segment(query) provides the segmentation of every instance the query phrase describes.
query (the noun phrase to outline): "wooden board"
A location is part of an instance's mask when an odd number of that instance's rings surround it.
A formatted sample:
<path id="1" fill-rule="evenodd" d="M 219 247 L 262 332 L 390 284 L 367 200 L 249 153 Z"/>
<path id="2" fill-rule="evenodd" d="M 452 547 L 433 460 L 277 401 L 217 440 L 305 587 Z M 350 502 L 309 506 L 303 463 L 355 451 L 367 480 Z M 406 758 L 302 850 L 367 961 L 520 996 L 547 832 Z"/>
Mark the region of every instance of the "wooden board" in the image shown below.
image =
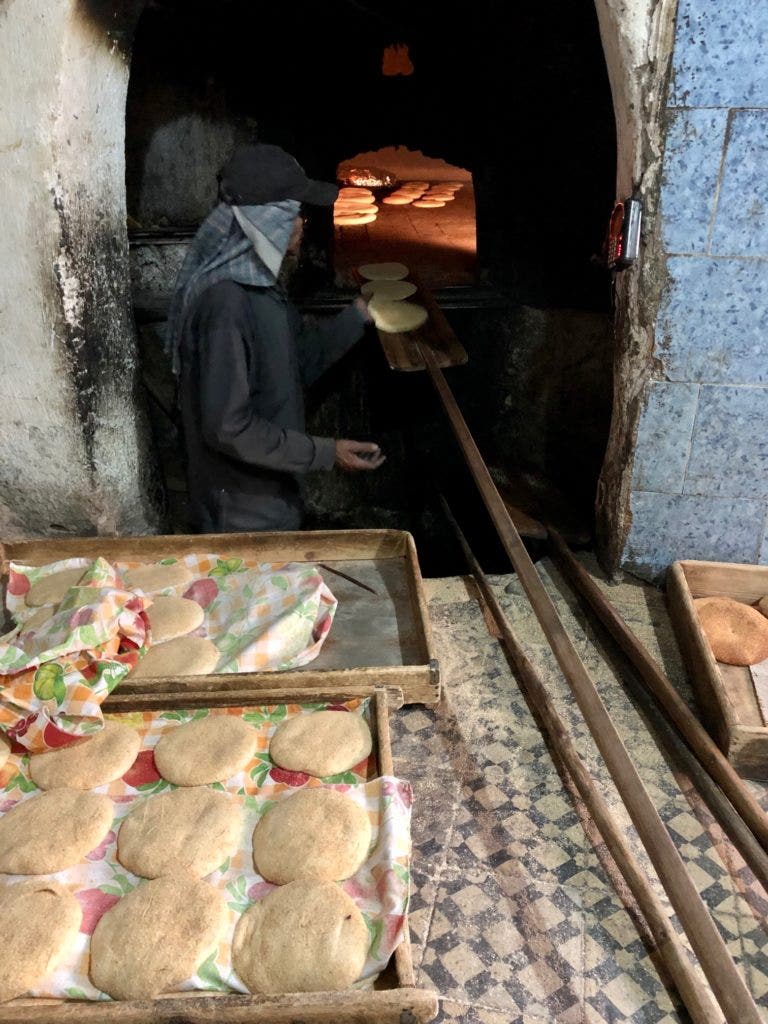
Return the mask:
<path id="1" fill-rule="evenodd" d="M 390 369 L 411 372 L 425 369 L 425 364 L 418 351 L 418 345 L 427 345 L 433 352 L 438 365 L 442 368 L 466 364 L 468 360 L 466 351 L 453 331 L 442 310 L 429 289 L 425 287 L 417 275 L 411 271 L 407 279 L 416 286 L 417 292 L 407 300 L 425 306 L 430 317 L 422 327 L 408 333 L 387 333 L 376 329 L 382 348 Z M 358 278 L 360 284 L 364 283 L 362 278 Z"/>
<path id="2" fill-rule="evenodd" d="M 405 703 L 436 703 L 440 696 L 439 673 L 415 544 L 409 532 L 389 530 L 139 536 L 133 537 L 72 537 L 0 543 L 0 571 L 5 581 L 11 560 L 35 566 L 74 556 L 86 557 L 100 555 L 112 561 L 151 561 L 198 552 L 270 561 L 321 562 L 341 570 L 374 588 L 375 595 L 336 575 L 326 574 L 326 581 L 340 602 L 333 628 L 318 657 L 306 667 L 286 672 L 243 673 L 145 681 L 125 679 L 120 688 L 122 693 L 145 691 L 162 682 L 161 689 L 171 692 L 247 688 L 256 694 L 259 689 L 280 686 L 285 688 L 342 687 L 382 684 L 401 688 Z"/>
<path id="3" fill-rule="evenodd" d="M 0 1004 L 0 1024 L 175 1024 L 349 1024 L 425 1024 L 437 1015 L 437 996 L 434 991 L 416 988 L 407 925 L 406 938 L 398 947 L 387 968 L 379 978 L 373 991 L 359 991 L 289 994 L 280 996 L 241 995 L 210 992 L 174 993 L 147 1000 L 107 1001 L 88 1001 L 22 998 Z M 347 699 L 351 696 L 371 695 L 374 703 L 372 721 L 378 773 L 394 775 L 389 723 L 392 694 L 375 687 L 370 693 L 309 690 L 297 693 L 278 689 L 258 698 L 278 702 L 290 702 L 296 700 Z M 110 711 L 157 710 L 202 706 L 211 707 L 241 706 L 243 693 L 208 693 L 204 706 L 180 694 L 170 695 L 157 687 L 147 699 L 112 699 Z"/>
<path id="4" fill-rule="evenodd" d="M 750 778 L 768 780 L 768 730 L 763 723 L 749 668 L 723 665 L 717 662 L 700 627 L 693 602 L 695 598 L 714 596 L 728 597 L 751 604 L 768 593 L 768 566 L 679 560 L 671 565 L 667 575 L 667 604 L 696 698 L 708 730 L 738 772 Z"/>

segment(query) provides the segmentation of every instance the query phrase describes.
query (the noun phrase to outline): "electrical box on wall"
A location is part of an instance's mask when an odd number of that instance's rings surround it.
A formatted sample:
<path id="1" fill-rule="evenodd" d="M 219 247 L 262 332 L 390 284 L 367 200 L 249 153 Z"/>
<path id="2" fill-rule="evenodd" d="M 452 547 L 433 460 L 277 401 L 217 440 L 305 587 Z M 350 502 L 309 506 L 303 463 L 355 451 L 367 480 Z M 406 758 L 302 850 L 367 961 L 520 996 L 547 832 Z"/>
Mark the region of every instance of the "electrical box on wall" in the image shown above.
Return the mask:
<path id="1" fill-rule="evenodd" d="M 606 242 L 606 263 L 609 269 L 618 270 L 627 268 L 635 263 L 639 254 L 640 232 L 642 213 L 642 204 L 638 199 L 628 198 L 615 204 L 610 220 Z"/>

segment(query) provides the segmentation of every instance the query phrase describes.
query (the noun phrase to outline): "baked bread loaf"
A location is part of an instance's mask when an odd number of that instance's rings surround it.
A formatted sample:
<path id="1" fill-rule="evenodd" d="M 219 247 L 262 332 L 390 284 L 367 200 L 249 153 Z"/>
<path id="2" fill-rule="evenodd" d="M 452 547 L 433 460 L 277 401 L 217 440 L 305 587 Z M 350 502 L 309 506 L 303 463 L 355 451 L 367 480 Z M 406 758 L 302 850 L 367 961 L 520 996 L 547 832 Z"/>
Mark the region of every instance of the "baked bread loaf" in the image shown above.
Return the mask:
<path id="1" fill-rule="evenodd" d="M 756 664 L 768 658 L 768 620 L 755 608 L 729 598 L 711 597 L 693 600 L 701 626 L 716 660 L 725 664 L 743 666 Z"/>

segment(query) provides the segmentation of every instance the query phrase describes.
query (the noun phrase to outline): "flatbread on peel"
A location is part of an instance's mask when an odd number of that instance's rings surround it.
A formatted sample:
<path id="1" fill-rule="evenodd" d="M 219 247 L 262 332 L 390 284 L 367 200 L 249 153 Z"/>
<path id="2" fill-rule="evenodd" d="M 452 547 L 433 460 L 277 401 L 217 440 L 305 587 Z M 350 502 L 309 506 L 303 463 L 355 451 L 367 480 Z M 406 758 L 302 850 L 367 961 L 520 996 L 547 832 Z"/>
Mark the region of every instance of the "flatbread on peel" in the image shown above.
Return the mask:
<path id="1" fill-rule="evenodd" d="M 406 265 L 396 262 L 391 262 L 387 263 L 367 264 L 357 267 L 361 276 L 370 280 L 399 280 L 408 276 L 409 269 Z"/>
<path id="2" fill-rule="evenodd" d="M 243 914 L 235 929 L 233 945 L 233 965 L 239 977 L 250 991 L 271 994 L 296 992 L 337 991 L 349 988 L 362 974 L 370 942 L 365 920 L 352 899 L 334 883 L 300 879 L 273 890 Z"/>
<path id="3" fill-rule="evenodd" d="M 112 824 L 114 808 L 108 796 L 69 789 L 58 789 L 39 794 L 22 801 L 0 816 L 0 872 L 10 874 L 48 874 L 64 870 L 77 864 L 105 838 Z"/>
<path id="4" fill-rule="evenodd" d="M 424 307 L 412 302 L 389 301 L 374 295 L 367 306 L 377 328 L 386 333 L 405 333 L 421 327 L 428 319 L 428 312 Z"/>
<path id="5" fill-rule="evenodd" d="M 97 733 L 54 750 L 31 755 L 29 765 L 30 779 L 43 790 L 53 790 L 65 788 L 77 790 L 90 790 L 120 778 L 133 764 L 139 751 L 141 742 L 139 733 L 128 725 L 112 720 L 106 720 L 102 729 Z"/>
<path id="6" fill-rule="evenodd" d="M 51 880 L 36 879 L 30 881 L 0 885 L 0 1003 L 18 997 L 37 987 L 66 960 L 75 943 L 82 920 L 82 910 L 76 898 L 62 886 Z"/>
<path id="7" fill-rule="evenodd" d="M 334 214 L 333 223 L 338 226 L 360 226 L 371 223 L 377 219 L 377 212 L 373 212 L 362 214 Z"/>
<path id="8" fill-rule="evenodd" d="M 368 813 L 346 794 L 327 788 L 308 788 L 281 799 L 266 812 L 255 827 L 252 840 L 254 864 L 258 873 L 268 881 L 283 884 L 301 878 L 338 881 L 351 877 L 363 864 L 369 852 L 372 832 Z"/>
<path id="9" fill-rule="evenodd" d="M 202 877 L 214 871 L 236 850 L 242 825 L 242 807 L 238 798 L 203 786 L 179 789 L 145 798 L 137 802 L 122 822 L 118 834 L 117 856 L 120 863 L 135 875 L 152 878 L 184 871 L 196 877 Z"/>
<path id="10" fill-rule="evenodd" d="M 256 747 L 257 735 L 255 730 L 241 718 L 225 714 L 218 714 L 195 720 L 173 728 L 163 735 L 154 749 L 155 764 L 162 777 L 178 786 L 198 786 L 227 780 L 245 767 L 253 756 Z"/>
<path id="11" fill-rule="evenodd" d="M 199 627 L 204 620 L 204 610 L 198 602 L 175 596 L 156 596 L 146 612 L 150 627 L 150 636 L 152 644 L 160 643 L 189 634 Z"/>
<path id="12" fill-rule="evenodd" d="M 369 756 L 372 749 L 372 736 L 367 723 L 362 715 L 341 711 L 326 710 L 305 714 L 294 715 L 280 723 L 270 739 L 269 754 L 275 764 L 288 770 L 301 772 L 322 778 L 347 771 Z"/>
<path id="13" fill-rule="evenodd" d="M 363 296 L 368 297 L 375 295 L 382 299 L 393 301 L 402 300 L 416 293 L 417 289 L 415 285 L 407 281 L 372 281 L 364 283 L 360 289 Z"/>
<path id="14" fill-rule="evenodd" d="M 196 973 L 197 969 L 216 948 L 227 921 L 223 895 L 205 882 L 181 873 L 172 877 L 165 877 L 143 882 L 106 912 L 99 921 L 91 938 L 90 953 L 90 977 L 95 986 L 115 999 L 148 999 L 176 987 Z"/>
<path id="15" fill-rule="evenodd" d="M 152 564 L 142 565 L 125 571 L 124 576 L 125 585 L 132 590 L 137 590 L 150 594 L 172 587 L 191 582 L 193 575 L 188 566 L 182 561 L 169 564 Z"/>
<path id="16" fill-rule="evenodd" d="M 76 568 L 53 573 L 42 578 L 32 585 L 25 595 L 26 606 L 35 607 L 58 604 L 64 597 L 69 589 L 77 585 L 87 570 L 83 568 Z"/>
<path id="17" fill-rule="evenodd" d="M 206 638 L 193 636 L 184 636 L 162 643 L 152 645 L 129 675 L 128 679 L 204 675 L 213 673 L 221 655 L 211 640 Z"/>

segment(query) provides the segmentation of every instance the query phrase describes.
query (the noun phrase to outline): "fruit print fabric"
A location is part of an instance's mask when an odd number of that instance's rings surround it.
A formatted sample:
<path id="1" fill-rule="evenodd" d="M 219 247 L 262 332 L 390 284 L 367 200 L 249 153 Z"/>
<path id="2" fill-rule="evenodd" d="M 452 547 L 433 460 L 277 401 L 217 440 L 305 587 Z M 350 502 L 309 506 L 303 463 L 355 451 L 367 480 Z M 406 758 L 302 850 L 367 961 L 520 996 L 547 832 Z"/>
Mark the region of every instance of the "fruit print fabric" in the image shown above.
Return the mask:
<path id="1" fill-rule="evenodd" d="M 136 651 L 145 643 L 146 623 L 143 612 L 149 601 L 123 588 L 116 570 L 102 558 L 82 565 L 84 575 L 79 585 L 70 589 L 48 620 L 26 631 L 23 622 L 37 612 L 24 606 L 23 596 L 32 584 L 64 567 L 72 569 L 71 560 L 28 571 L 29 576 L 12 568 L 8 586 L 8 605 L 25 609 L 18 626 L 0 642 L 0 726 L 9 737 L 31 751 L 39 752 L 65 744 L 102 728 L 101 703 L 130 670 L 137 658 Z"/>
<path id="2" fill-rule="evenodd" d="M 338 603 L 316 566 L 304 563 L 262 563 L 237 557 L 223 558 L 216 554 L 190 554 L 182 558 L 194 577 L 193 582 L 163 589 L 156 594 L 185 597 L 200 604 L 204 612 L 204 622 L 193 634 L 209 638 L 222 654 L 214 671 L 223 673 L 289 670 L 305 665 L 317 657 L 330 630 Z M 23 594 L 43 575 L 88 563 L 81 559 L 71 559 L 37 568 L 11 563 L 6 605 L 14 620 L 22 623 L 36 611 L 26 606 Z M 126 561 L 113 563 L 118 575 L 143 563 Z M 151 596 L 137 589 L 134 593 L 151 603 Z"/>
<path id="3" fill-rule="evenodd" d="M 220 714 L 240 716 L 254 728 L 258 737 L 252 761 L 235 777 L 213 787 L 237 795 L 246 807 L 238 851 L 206 879 L 225 893 L 229 918 L 224 939 L 181 989 L 247 992 L 231 967 L 231 940 L 239 915 L 274 887 L 254 872 L 250 839 L 257 820 L 274 802 L 305 786 L 333 786 L 359 802 L 369 812 L 373 834 L 372 851 L 360 871 L 343 885 L 365 916 L 371 936 L 371 948 L 360 987 L 370 986 L 404 935 L 409 883 L 411 789 L 408 783 L 392 777 L 377 777 L 374 754 L 348 772 L 322 780 L 282 770 L 270 763 L 269 740 L 278 724 L 291 716 L 325 710 L 363 715 L 370 722 L 370 700 L 358 698 L 340 704 L 312 703 L 189 711 L 135 712 L 107 716 L 139 730 L 142 747 L 133 765 L 120 780 L 93 791 L 108 794 L 115 803 L 115 819 L 106 840 L 77 867 L 53 876 L 73 892 L 84 910 L 81 931 L 71 957 L 34 995 L 91 999 L 106 998 L 93 987 L 88 978 L 89 937 L 103 913 L 141 882 L 117 861 L 117 837 L 122 819 L 131 809 L 133 801 L 175 788 L 160 777 L 151 751 L 164 733 L 196 717 Z M 39 792 L 29 778 L 26 759 L 16 749 L 0 772 L 0 813 Z"/>

